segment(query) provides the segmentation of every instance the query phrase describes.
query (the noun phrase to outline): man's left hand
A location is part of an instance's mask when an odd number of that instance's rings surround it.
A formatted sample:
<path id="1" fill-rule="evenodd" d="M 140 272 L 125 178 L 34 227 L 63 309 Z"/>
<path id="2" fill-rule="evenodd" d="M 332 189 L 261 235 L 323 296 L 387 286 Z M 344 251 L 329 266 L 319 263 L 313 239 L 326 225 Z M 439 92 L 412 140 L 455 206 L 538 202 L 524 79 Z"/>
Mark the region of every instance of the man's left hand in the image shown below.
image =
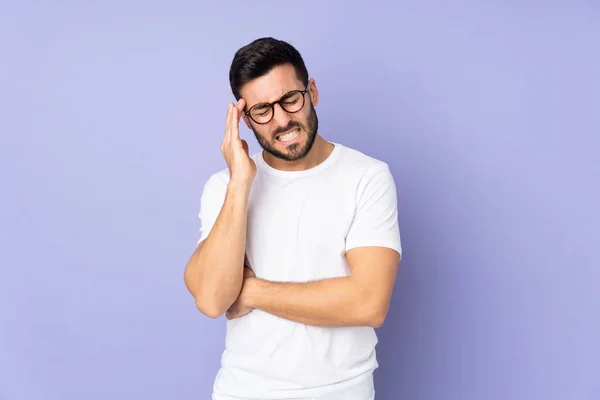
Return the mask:
<path id="1" fill-rule="evenodd" d="M 244 270 L 244 281 L 239 295 L 237 299 L 227 311 L 225 315 L 228 320 L 241 317 L 246 315 L 252 311 L 253 309 L 244 302 L 248 284 L 247 286 L 248 279 L 252 279 L 256 277 L 252 269 L 245 265 Z"/>

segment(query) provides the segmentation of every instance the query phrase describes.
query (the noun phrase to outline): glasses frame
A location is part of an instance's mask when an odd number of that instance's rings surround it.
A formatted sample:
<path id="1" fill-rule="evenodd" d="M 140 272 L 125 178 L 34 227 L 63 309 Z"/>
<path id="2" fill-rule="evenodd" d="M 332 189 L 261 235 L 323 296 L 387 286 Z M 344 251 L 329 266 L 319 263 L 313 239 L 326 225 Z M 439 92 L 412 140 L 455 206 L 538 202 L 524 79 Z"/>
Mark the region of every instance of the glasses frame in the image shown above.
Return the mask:
<path id="1" fill-rule="evenodd" d="M 305 95 L 309 90 L 308 86 L 303 90 L 293 90 L 286 93 L 279 99 L 270 103 L 264 102 L 255 104 L 251 108 L 244 112 L 251 120 L 257 124 L 262 125 L 267 124 L 272 121 L 275 112 L 274 105 L 277 104 L 286 112 L 292 114 L 301 111 L 306 103 Z M 300 93 L 302 96 L 302 103 L 301 107 L 297 110 L 292 112 L 288 111 L 282 103 L 283 99 L 289 96 L 294 93 Z M 259 122 L 254 119 L 251 114 L 252 109 L 258 106 L 266 106 L 270 107 L 271 111 L 271 116 L 269 120 L 265 122 Z"/>

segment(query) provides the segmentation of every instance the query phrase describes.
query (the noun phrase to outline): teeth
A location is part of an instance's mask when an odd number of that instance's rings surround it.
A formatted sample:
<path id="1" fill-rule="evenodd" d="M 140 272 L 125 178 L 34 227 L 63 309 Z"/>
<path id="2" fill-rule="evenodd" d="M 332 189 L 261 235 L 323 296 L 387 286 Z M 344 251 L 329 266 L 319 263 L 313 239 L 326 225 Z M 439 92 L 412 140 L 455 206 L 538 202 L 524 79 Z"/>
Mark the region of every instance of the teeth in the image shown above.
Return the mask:
<path id="1" fill-rule="evenodd" d="M 284 135 L 279 136 L 278 139 L 281 141 L 288 141 L 292 140 L 298 136 L 299 134 L 299 130 L 295 130 L 291 132 Z"/>

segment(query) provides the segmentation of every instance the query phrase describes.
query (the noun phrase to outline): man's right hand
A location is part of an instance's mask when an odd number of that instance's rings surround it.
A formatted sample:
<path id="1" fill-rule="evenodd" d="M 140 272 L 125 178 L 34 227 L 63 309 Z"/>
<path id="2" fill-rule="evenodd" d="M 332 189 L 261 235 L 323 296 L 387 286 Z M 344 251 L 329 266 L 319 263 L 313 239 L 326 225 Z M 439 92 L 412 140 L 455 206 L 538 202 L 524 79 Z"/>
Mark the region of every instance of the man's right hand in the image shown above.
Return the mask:
<path id="1" fill-rule="evenodd" d="M 241 139 L 239 133 L 239 123 L 245 104 L 245 100 L 240 99 L 236 105 L 230 103 L 228 108 L 225 129 L 225 135 L 221 147 L 221 151 L 227 163 L 230 173 L 230 182 L 244 185 L 249 187 L 253 181 L 256 174 L 256 165 L 249 155 L 249 151 L 247 142 Z"/>

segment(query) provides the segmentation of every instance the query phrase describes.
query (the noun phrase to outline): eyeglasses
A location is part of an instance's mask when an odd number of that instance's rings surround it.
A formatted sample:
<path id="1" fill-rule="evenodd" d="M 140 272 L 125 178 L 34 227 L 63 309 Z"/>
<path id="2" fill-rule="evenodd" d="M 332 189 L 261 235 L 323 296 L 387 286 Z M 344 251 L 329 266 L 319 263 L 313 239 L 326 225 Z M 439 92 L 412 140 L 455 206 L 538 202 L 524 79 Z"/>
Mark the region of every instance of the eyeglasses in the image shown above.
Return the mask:
<path id="1" fill-rule="evenodd" d="M 278 100 L 271 103 L 257 103 L 248 110 L 243 112 L 258 124 L 265 124 L 270 122 L 274 115 L 274 105 L 279 104 L 283 110 L 289 113 L 295 113 L 301 110 L 305 103 L 305 95 L 308 90 L 308 88 L 304 90 L 294 90 L 287 93 Z"/>

